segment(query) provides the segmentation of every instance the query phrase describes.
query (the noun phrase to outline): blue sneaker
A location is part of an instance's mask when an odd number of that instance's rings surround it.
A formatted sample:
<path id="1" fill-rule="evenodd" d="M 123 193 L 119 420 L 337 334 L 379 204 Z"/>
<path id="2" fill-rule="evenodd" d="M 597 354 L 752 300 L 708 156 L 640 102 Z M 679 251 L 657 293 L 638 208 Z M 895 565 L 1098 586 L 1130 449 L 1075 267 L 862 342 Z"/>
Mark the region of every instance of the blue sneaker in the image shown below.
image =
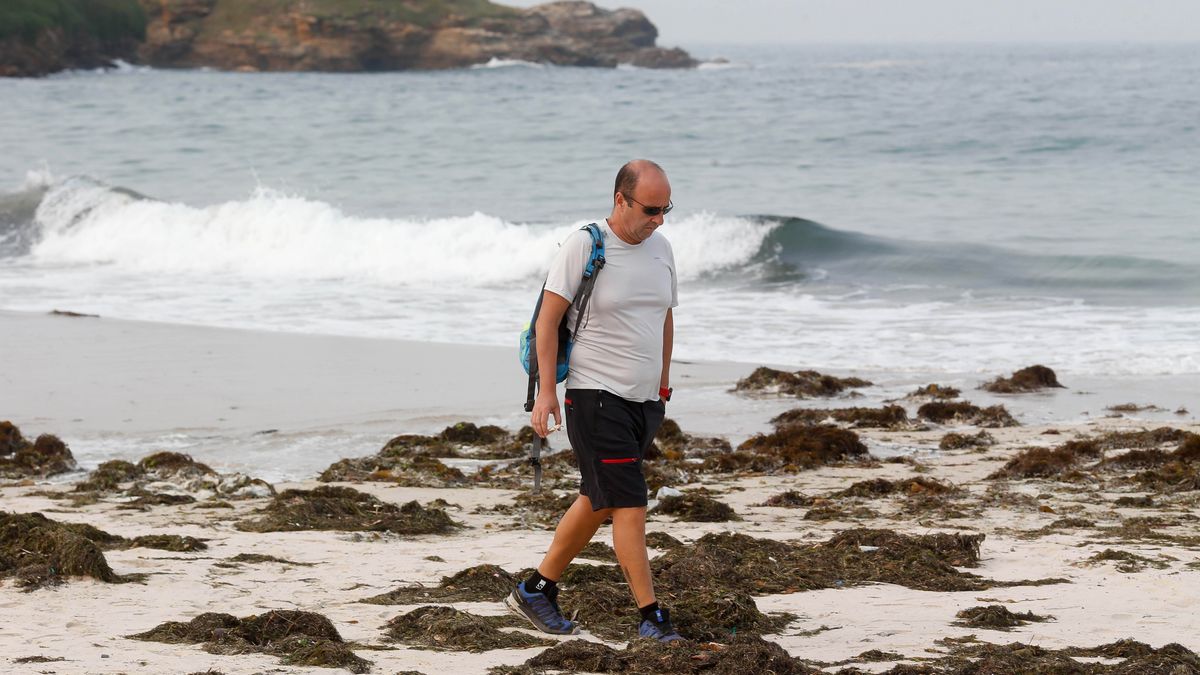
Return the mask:
<path id="1" fill-rule="evenodd" d="M 579 628 L 577 624 L 566 619 L 554 599 L 540 592 L 528 593 L 525 588 L 525 583 L 523 580 L 510 595 L 505 598 L 505 605 L 513 612 L 527 619 L 537 629 L 546 633 L 561 635 L 573 635 L 579 633 Z"/>
<path id="2" fill-rule="evenodd" d="M 650 638 L 666 643 L 682 640 L 683 638 L 674 628 L 670 621 L 668 610 L 660 608 L 656 612 L 655 620 L 643 620 L 639 627 L 639 637 Z"/>

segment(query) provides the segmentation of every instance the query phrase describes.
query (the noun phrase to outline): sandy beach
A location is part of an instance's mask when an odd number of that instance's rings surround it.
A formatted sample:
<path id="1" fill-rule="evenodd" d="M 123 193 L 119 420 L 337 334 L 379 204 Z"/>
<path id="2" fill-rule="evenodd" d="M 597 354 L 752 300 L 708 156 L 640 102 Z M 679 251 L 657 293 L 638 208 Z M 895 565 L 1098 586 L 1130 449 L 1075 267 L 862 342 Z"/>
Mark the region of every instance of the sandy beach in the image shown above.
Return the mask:
<path id="1" fill-rule="evenodd" d="M 243 618 L 281 609 L 323 614 L 374 672 L 483 673 L 496 666 L 519 666 L 548 647 L 482 650 L 426 649 L 384 637 L 384 624 L 429 602 L 388 605 L 361 602 L 401 587 L 432 585 L 467 568 L 491 563 L 514 575 L 537 564 L 551 536 L 537 508 L 519 500 L 532 484 L 519 469 L 497 469 L 494 482 L 470 475 L 477 466 L 501 467 L 502 459 L 475 460 L 471 448 L 445 462 L 469 474 L 466 482 L 427 488 L 424 474 L 389 473 L 377 480 L 317 481 L 317 475 L 338 459 L 372 456 L 399 434 L 434 434 L 461 421 L 519 430 L 522 387 L 512 350 L 372 339 L 323 337 L 0 312 L 0 420 L 10 420 L 27 439 L 54 433 L 70 447 L 81 469 L 58 476 L 0 480 L 0 514 L 40 513 L 59 523 L 87 524 L 124 538 L 163 533 L 203 539 L 204 550 L 169 551 L 137 546 L 104 550 L 115 575 L 146 575 L 122 584 L 73 575 L 60 584 L 29 590 L 0 577 L 0 648 L 6 672 L 103 673 L 321 673 L 331 669 L 287 664 L 274 654 L 210 654 L 199 645 L 135 640 L 127 636 L 214 611 Z M 941 668 L 971 634 L 981 643 L 1031 645 L 1047 650 L 1095 647 L 1128 638 L 1159 648 L 1172 642 L 1200 652 L 1200 622 L 1192 606 L 1200 591 L 1197 484 L 1163 483 L 1154 471 L 1194 471 L 1186 433 L 1200 433 L 1186 379 L 1117 383 L 1072 381 L 1070 391 L 999 396 L 963 388 L 962 398 L 984 405 L 1003 402 L 1023 425 L 985 430 L 991 441 L 954 449 L 938 449 L 948 431 L 977 435 L 977 425 L 917 421 L 917 399 L 900 400 L 909 421 L 886 428 L 851 427 L 871 455 L 807 469 L 711 471 L 695 437 L 720 437 L 734 446 L 772 430 L 771 418 L 795 407 L 877 406 L 925 383 L 920 375 L 884 374 L 859 397 L 810 400 L 730 392 L 758 363 L 678 363 L 678 399 L 667 412 L 691 438 L 661 464 L 672 488 L 729 505 L 741 520 L 697 522 L 653 513 L 647 528 L 694 547 L 704 536 L 722 532 L 791 544 L 799 561 L 852 529 L 883 530 L 914 538 L 940 533 L 983 534 L 977 554 L 942 559 L 934 548 L 894 569 L 880 562 L 881 577 L 866 569 L 893 544 L 880 540 L 835 550 L 857 566 L 801 572 L 788 592 L 751 592 L 757 612 L 794 615 L 763 636 L 815 671 L 884 672 L 900 664 Z M 241 473 L 270 480 L 275 492 L 345 486 L 397 507 L 412 501 L 441 510 L 463 527 L 436 534 L 332 530 L 246 531 L 276 499 L 198 490 L 190 503 L 138 503 L 124 484 L 85 500 L 62 499 L 104 461 L 135 462 L 160 450 L 183 451 L 222 474 Z M 1093 442 L 1047 475 L 1026 478 L 1011 461 L 1032 447 L 1062 449 L 1072 441 Z M 995 605 L 1048 618 L 1003 630 L 963 624 L 962 609 Z M 479 616 L 504 615 L 500 601 L 448 601 L 447 605 Z M 547 468 L 553 495 L 570 494 L 571 468 L 558 462 Z M 581 636 L 621 650 L 625 640 L 599 624 Z M 1104 407 L 1134 399 L 1160 408 L 1120 415 Z M 1121 665 L 1126 655 L 1074 656 L 1077 663 Z M 788 490 L 801 495 L 790 507 L 763 504 Z M 145 483 L 149 493 L 178 493 L 179 484 Z M 233 560 L 239 553 L 271 556 L 283 562 Z M 686 561 L 691 548 L 652 551 Z M 635 630 L 632 605 L 625 610 L 630 638 Z M 1174 672 L 1198 672 L 1185 658 Z M 984 377 L 964 373 L 955 386 Z M 537 633 L 505 625 L 502 632 Z M 606 526 L 595 540 L 611 540 Z"/>

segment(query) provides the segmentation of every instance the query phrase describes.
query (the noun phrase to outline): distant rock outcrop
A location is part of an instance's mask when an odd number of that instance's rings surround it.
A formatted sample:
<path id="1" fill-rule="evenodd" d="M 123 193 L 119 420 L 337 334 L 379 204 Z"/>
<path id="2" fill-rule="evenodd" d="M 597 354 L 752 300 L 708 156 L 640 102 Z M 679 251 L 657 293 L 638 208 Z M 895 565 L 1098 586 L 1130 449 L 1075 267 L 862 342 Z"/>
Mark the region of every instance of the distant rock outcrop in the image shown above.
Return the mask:
<path id="1" fill-rule="evenodd" d="M 141 0 L 150 21 L 140 53 L 143 62 L 162 67 L 211 67 L 228 70 L 297 71 L 373 71 L 459 68 L 504 59 L 575 66 L 613 67 L 621 63 L 653 68 L 691 67 L 697 63 L 683 50 L 656 48 L 657 30 L 640 11 L 629 9 L 610 11 L 582 1 L 553 2 L 526 9 L 512 8 L 480 0 L 428 0 L 421 2 L 348 1 L 340 3 L 289 2 L 285 11 L 254 11 L 260 0 Z"/>
<path id="2" fill-rule="evenodd" d="M 112 0 L 100 4 L 86 0 L 27 0 L 18 7 L 0 5 L 0 76 L 37 76 L 68 68 L 99 68 L 119 59 L 160 67 L 207 67 L 230 70 L 345 72 L 459 68 L 501 59 L 574 66 L 611 67 L 626 63 L 647 68 L 687 68 L 698 64 L 684 50 L 656 48 L 657 30 L 641 11 L 632 9 L 606 10 L 584 1 L 553 2 L 522 10 L 482 0 Z"/>

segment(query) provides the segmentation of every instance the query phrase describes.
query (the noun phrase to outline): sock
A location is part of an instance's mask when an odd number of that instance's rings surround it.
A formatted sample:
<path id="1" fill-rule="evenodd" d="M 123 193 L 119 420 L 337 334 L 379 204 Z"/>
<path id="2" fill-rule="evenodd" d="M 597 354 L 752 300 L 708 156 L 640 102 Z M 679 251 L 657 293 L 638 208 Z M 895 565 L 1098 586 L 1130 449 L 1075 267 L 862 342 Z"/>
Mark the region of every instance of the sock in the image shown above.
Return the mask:
<path id="1" fill-rule="evenodd" d="M 662 623 L 662 617 L 659 605 L 657 601 L 639 609 L 640 614 L 643 621 L 650 621 L 653 623 Z"/>
<path id="2" fill-rule="evenodd" d="M 557 596 L 557 588 L 556 581 L 548 579 L 535 570 L 533 574 L 524 584 L 526 592 L 539 592 L 551 598 Z"/>

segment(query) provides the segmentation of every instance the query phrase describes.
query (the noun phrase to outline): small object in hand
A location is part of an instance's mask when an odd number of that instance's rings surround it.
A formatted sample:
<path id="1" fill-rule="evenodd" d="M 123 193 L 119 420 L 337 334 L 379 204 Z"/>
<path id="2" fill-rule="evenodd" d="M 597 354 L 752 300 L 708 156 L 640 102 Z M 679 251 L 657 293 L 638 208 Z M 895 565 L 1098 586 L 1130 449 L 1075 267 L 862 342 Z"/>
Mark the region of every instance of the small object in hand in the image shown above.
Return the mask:
<path id="1" fill-rule="evenodd" d="M 547 428 L 547 433 L 553 433 L 559 431 L 563 429 L 563 424 L 559 423 Z"/>

